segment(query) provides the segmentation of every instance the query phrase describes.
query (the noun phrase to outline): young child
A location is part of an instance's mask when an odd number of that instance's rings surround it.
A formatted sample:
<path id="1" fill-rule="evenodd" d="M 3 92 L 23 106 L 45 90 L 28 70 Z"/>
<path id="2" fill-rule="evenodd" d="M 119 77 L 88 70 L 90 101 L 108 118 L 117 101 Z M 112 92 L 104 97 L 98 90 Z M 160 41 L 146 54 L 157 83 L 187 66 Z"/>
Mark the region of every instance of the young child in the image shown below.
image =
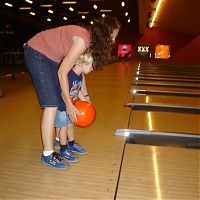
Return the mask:
<path id="1" fill-rule="evenodd" d="M 72 152 L 75 152 L 79 154 L 86 154 L 89 152 L 88 151 L 75 141 L 74 132 L 74 126 L 70 119 L 69 115 L 66 113 L 66 109 L 64 105 L 60 105 L 57 112 L 55 124 L 56 130 L 56 139 L 54 143 L 55 147 L 56 148 L 60 147 L 60 155 L 65 159 L 70 162 L 76 162 L 80 159 Z M 80 99 L 82 101 L 90 101 L 87 90 L 84 74 L 86 74 L 90 73 L 93 69 L 93 58 L 92 56 L 89 52 L 85 51 L 87 52 L 83 53 L 77 61 L 74 67 L 70 70 L 68 74 L 69 90 L 69 94 L 71 99 L 73 103 Z"/>

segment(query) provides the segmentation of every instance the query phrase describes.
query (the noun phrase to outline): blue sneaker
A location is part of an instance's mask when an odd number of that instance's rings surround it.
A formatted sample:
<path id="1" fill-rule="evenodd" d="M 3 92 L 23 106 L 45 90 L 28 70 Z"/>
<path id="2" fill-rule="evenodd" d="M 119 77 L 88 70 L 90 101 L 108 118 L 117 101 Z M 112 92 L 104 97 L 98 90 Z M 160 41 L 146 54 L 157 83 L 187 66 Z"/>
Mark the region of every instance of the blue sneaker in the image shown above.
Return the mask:
<path id="1" fill-rule="evenodd" d="M 54 144 L 54 148 L 59 149 L 60 147 L 60 141 L 59 141 L 55 139 Z"/>
<path id="2" fill-rule="evenodd" d="M 67 148 L 66 150 L 62 152 L 63 151 L 60 151 L 60 155 L 68 161 L 71 162 L 78 162 L 79 160 L 79 158 L 75 155 L 73 153 L 70 149 Z"/>
<path id="3" fill-rule="evenodd" d="M 88 150 L 87 150 L 80 145 L 79 143 L 75 142 L 74 145 L 68 145 L 68 148 L 73 152 L 77 153 L 81 155 L 87 154 L 88 152 Z"/>
<path id="4" fill-rule="evenodd" d="M 56 152 L 53 152 L 51 155 L 47 156 L 42 155 L 41 159 L 43 163 L 52 167 L 60 169 L 65 169 L 69 167 L 69 164 L 63 162 L 63 158 Z"/>

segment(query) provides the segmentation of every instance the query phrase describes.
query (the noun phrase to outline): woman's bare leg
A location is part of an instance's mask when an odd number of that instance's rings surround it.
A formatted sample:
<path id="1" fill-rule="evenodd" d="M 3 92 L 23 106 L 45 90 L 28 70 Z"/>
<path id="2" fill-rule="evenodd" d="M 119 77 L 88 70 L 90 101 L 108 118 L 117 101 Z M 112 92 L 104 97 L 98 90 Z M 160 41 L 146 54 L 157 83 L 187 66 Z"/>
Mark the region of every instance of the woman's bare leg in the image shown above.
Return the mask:
<path id="1" fill-rule="evenodd" d="M 57 109 L 57 107 L 46 107 L 43 112 L 41 124 L 41 127 L 42 139 L 44 151 L 48 151 L 53 150 L 54 132 L 54 126 Z"/>

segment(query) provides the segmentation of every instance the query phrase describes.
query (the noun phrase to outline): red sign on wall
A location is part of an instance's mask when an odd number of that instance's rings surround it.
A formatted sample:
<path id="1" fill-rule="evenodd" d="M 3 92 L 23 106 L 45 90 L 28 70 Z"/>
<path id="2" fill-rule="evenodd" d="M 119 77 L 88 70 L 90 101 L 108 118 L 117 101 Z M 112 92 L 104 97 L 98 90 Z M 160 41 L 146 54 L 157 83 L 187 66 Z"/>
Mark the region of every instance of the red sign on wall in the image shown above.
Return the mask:
<path id="1" fill-rule="evenodd" d="M 118 47 L 118 57 L 123 58 L 127 58 L 132 56 L 132 45 L 130 44 L 119 44 Z"/>

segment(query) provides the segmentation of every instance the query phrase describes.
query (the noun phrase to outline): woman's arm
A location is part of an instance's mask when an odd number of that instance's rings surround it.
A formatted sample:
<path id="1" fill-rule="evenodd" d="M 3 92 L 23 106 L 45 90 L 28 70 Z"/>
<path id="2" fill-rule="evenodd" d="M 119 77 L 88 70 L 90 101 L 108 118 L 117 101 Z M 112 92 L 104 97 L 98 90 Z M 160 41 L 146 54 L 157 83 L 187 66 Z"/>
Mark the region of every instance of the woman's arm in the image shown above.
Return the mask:
<path id="1" fill-rule="evenodd" d="M 78 96 L 81 101 L 86 101 L 90 102 L 90 98 L 88 94 L 86 83 L 85 77 L 83 73 L 82 75 L 83 79 L 82 78 L 82 83 L 81 90 L 79 92 Z"/>
<path id="2" fill-rule="evenodd" d="M 85 76 L 86 75 L 82 74 L 82 82 L 81 91 L 83 92 L 84 96 L 87 96 L 88 94 L 86 83 Z"/>
<path id="3" fill-rule="evenodd" d="M 80 89 L 78 96 L 78 98 L 82 101 L 92 102 L 90 100 L 90 99 L 89 95 L 84 95 L 82 91 Z"/>
<path id="4" fill-rule="evenodd" d="M 60 84 L 62 94 L 64 101 L 66 105 L 66 112 L 69 114 L 70 118 L 73 122 L 76 121 L 76 114 L 78 114 L 78 111 L 74 106 L 71 101 L 69 94 L 69 87 L 68 74 L 76 62 L 77 60 L 84 51 L 86 47 L 85 46 L 84 40 L 82 38 L 75 36 L 73 38 L 72 44 L 67 54 L 63 59 L 63 61 L 62 61 L 58 71 L 58 77 Z"/>

